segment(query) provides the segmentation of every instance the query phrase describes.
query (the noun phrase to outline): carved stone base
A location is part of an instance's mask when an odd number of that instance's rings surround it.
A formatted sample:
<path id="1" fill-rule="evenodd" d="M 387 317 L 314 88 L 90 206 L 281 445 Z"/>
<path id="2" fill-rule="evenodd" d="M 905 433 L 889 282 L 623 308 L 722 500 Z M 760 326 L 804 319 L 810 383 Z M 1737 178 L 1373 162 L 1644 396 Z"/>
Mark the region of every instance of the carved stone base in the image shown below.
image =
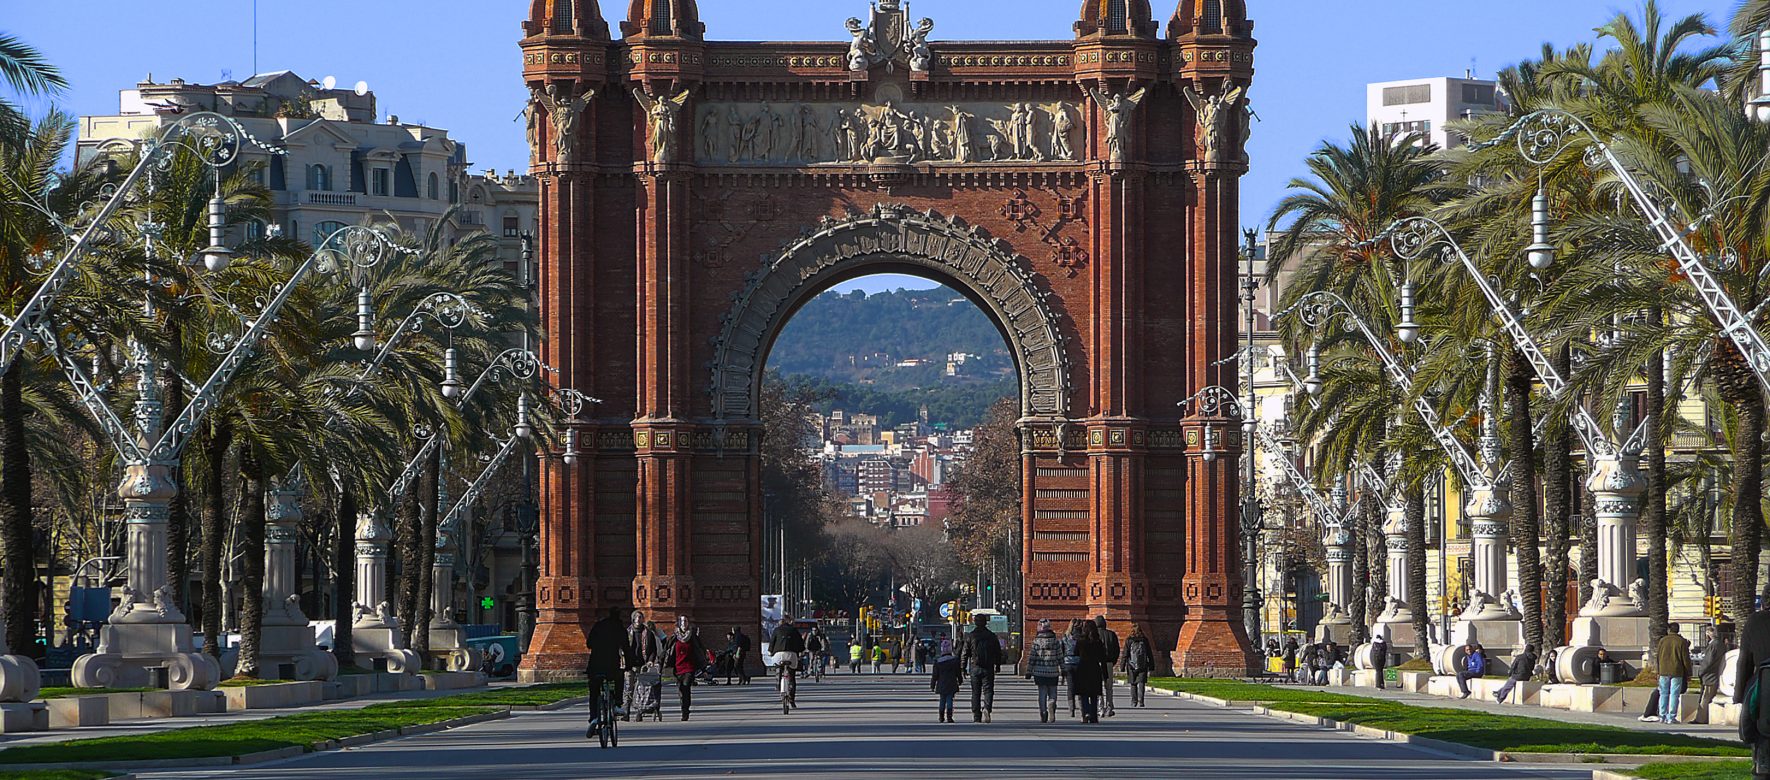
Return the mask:
<path id="1" fill-rule="evenodd" d="M 26 657 L 13 655 L 0 655 L 0 702 L 28 702 L 36 698 L 40 694 L 41 680 L 39 670 L 34 661 Z"/>
<path id="2" fill-rule="evenodd" d="M 1522 621 L 1513 615 L 1482 619 L 1459 619 L 1452 624 L 1451 643 L 1460 646 L 1471 642 L 1479 643 L 1490 656 L 1512 657 L 1525 645 Z"/>
<path id="3" fill-rule="evenodd" d="M 316 645 L 313 629 L 306 624 L 296 625 L 265 625 L 262 629 L 259 658 L 261 670 L 267 673 L 275 671 L 285 665 L 293 666 L 293 680 L 306 681 L 330 681 L 338 675 L 338 666 L 335 656 L 330 652 Z"/>
<path id="4" fill-rule="evenodd" d="M 1381 634 L 1385 639 L 1391 652 L 1407 655 L 1415 654 L 1419 641 L 1412 622 L 1411 611 L 1404 608 L 1385 613 L 1372 628 L 1373 634 Z M 1390 620 L 1396 616 L 1399 620 Z"/>
<path id="5" fill-rule="evenodd" d="M 433 622 L 429 628 L 429 651 L 426 660 L 430 668 L 453 672 L 479 672 L 484 659 L 482 651 L 466 644 L 464 632 L 454 623 Z"/>
<path id="6" fill-rule="evenodd" d="M 386 671 L 398 674 L 413 674 L 423 671 L 421 661 L 416 653 L 407 648 L 403 634 L 396 626 L 390 626 L 376 622 L 356 623 L 352 628 L 352 645 L 360 666 L 371 666 L 376 658 L 385 661 Z"/>
<path id="7" fill-rule="evenodd" d="M 220 667 L 212 657 L 196 652 L 192 643 L 190 627 L 184 623 L 138 623 L 111 623 L 104 627 L 98 652 L 78 658 L 72 670 L 72 682 L 78 688 L 150 688 L 155 683 L 149 669 L 167 669 L 167 687 L 172 690 L 211 690 L 220 680 Z"/>
<path id="8" fill-rule="evenodd" d="M 47 703 L 42 702 L 0 702 L 0 734 L 18 733 L 49 730 L 49 716 Z"/>
<path id="9" fill-rule="evenodd" d="M 1348 620 L 1342 621 L 1323 621 L 1317 624 L 1315 639 L 1316 642 L 1331 641 L 1343 646 L 1350 644 L 1354 631 L 1354 625 Z"/>
<path id="10" fill-rule="evenodd" d="M 537 625 L 526 653 L 522 656 L 518 671 L 518 680 L 525 682 L 549 682 L 586 679 L 588 659 L 585 625 L 570 620 L 552 621 L 544 620 Z"/>

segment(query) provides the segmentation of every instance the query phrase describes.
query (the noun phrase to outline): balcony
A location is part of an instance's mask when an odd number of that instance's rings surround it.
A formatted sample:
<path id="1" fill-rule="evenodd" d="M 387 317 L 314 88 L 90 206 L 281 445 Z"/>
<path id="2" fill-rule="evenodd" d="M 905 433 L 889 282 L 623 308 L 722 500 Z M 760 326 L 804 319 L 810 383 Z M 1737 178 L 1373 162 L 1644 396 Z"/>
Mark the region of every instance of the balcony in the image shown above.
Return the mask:
<path id="1" fill-rule="evenodd" d="M 306 203 L 310 205 L 357 206 L 357 193 L 343 193 L 316 191 L 311 191 L 306 194 Z"/>

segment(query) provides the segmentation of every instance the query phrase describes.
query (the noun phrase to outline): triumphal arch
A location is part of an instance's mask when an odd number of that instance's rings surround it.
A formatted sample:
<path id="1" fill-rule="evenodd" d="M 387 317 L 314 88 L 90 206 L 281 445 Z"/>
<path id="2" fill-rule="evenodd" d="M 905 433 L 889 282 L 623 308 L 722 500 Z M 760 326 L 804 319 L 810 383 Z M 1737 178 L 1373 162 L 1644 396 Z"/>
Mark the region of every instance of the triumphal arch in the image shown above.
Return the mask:
<path id="1" fill-rule="evenodd" d="M 804 13 L 831 14 L 827 42 L 711 41 L 694 0 L 632 0 L 618 31 L 609 29 L 595 0 L 533 0 L 521 43 L 533 166 L 544 193 L 539 232 L 541 311 L 553 380 L 604 400 L 591 419 L 574 422 L 579 458 L 544 457 L 538 626 L 522 668 L 530 679 L 583 674 L 586 630 L 609 605 L 635 605 L 663 624 L 682 613 L 715 627 L 758 623 L 762 517 L 759 478 L 758 386 L 772 340 L 799 305 L 837 282 L 880 271 L 921 274 L 963 292 L 995 320 L 1019 364 L 1026 622 L 1106 614 L 1119 628 L 1141 622 L 1178 671 L 1240 673 L 1249 660 L 1240 614 L 1235 472 L 1239 428 L 1229 419 L 1185 413 L 1176 404 L 1206 385 L 1235 386 L 1236 237 L 1254 43 L 1242 0 L 1183 0 L 1163 31 L 1146 0 L 1087 0 L 1062 40 L 998 42 L 940 41 L 937 20 L 915 19 L 901 0 L 804 2 Z"/>

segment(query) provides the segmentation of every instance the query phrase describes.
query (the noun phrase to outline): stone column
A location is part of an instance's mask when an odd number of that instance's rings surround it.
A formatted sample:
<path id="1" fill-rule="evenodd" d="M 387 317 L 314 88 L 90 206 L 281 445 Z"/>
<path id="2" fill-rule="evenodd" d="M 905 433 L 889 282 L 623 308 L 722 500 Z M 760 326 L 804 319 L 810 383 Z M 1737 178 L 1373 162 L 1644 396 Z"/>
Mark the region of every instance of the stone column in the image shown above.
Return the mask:
<path id="1" fill-rule="evenodd" d="M 1637 616 L 1645 614 L 1645 604 L 1636 604 L 1635 573 L 1636 533 L 1640 498 L 1645 486 L 1638 467 L 1639 454 L 1622 453 L 1611 455 L 1601 455 L 1595 459 L 1587 487 L 1592 494 L 1592 508 L 1597 520 L 1598 583 L 1594 583 L 1594 597 L 1580 609 L 1580 616 Z"/>
<path id="2" fill-rule="evenodd" d="M 387 671 L 397 673 L 415 673 L 423 668 L 415 652 L 407 649 L 404 634 L 386 599 L 386 564 L 391 533 L 375 511 L 358 514 L 356 555 L 357 569 L 357 601 L 352 632 L 353 646 L 361 664 L 365 659 L 378 659 L 384 662 Z"/>
<path id="3" fill-rule="evenodd" d="M 1398 503 L 1386 508 L 1385 521 L 1382 528 L 1386 544 L 1387 593 L 1385 607 L 1376 619 L 1376 630 L 1387 636 L 1391 652 L 1398 652 L 1412 648 L 1416 642 L 1412 621 L 1412 606 L 1406 602 L 1407 584 L 1407 554 L 1408 550 L 1407 523 L 1404 508 Z"/>
<path id="4" fill-rule="evenodd" d="M 298 603 L 298 578 L 296 552 L 299 524 L 303 515 L 300 505 L 301 480 L 297 477 L 274 481 L 266 496 L 266 575 L 262 595 L 264 602 L 262 632 L 260 644 L 260 665 L 262 672 L 280 677 L 286 665 L 294 680 L 329 680 L 337 674 L 336 657 L 317 648 L 314 632 Z"/>
<path id="5" fill-rule="evenodd" d="M 454 571 L 456 558 L 452 545 L 453 528 L 439 529 L 433 568 L 433 587 L 431 595 L 431 620 L 428 626 L 430 655 L 437 660 L 441 667 L 450 671 L 474 671 L 479 668 L 482 657 L 479 651 L 467 645 L 464 633 L 452 616 L 452 602 Z"/>
<path id="6" fill-rule="evenodd" d="M 1322 622 L 1350 622 L 1344 610 L 1352 597 L 1352 584 L 1351 565 L 1353 552 L 1351 536 L 1342 523 L 1328 526 L 1326 537 L 1327 589 L 1328 598 L 1327 609 L 1328 614 Z"/>
<path id="7" fill-rule="evenodd" d="M 1473 488 L 1465 508 L 1471 524 L 1471 555 L 1474 571 L 1472 590 L 1468 595 L 1469 608 L 1461 617 L 1465 620 L 1519 619 L 1507 595 L 1510 589 L 1507 562 L 1507 520 L 1513 511 L 1502 487 L 1494 484 L 1488 484 Z"/>

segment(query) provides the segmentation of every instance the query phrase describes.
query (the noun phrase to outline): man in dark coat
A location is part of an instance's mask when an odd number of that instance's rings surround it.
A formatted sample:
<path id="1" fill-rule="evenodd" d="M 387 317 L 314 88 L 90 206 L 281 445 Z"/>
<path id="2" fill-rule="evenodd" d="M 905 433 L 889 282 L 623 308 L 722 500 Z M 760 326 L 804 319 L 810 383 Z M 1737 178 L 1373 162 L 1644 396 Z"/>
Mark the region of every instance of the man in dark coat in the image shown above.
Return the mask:
<path id="1" fill-rule="evenodd" d="M 1105 653 L 1105 665 L 1102 677 L 1103 697 L 1103 714 L 1108 717 L 1115 715 L 1113 688 L 1115 677 L 1113 670 L 1117 665 L 1120 654 L 1120 640 L 1118 634 L 1109 628 L 1105 615 L 1099 615 L 1095 620 L 1100 639 Z"/>
<path id="2" fill-rule="evenodd" d="M 588 662 L 587 669 L 592 700 L 590 714 L 591 731 L 586 736 L 591 736 L 600 720 L 606 684 L 612 684 L 616 693 L 622 690 L 622 667 L 626 654 L 626 634 L 622 626 L 623 607 L 611 607 L 605 617 L 593 625 L 587 635 Z M 618 707 L 616 715 L 625 713 Z"/>
<path id="3" fill-rule="evenodd" d="M 1692 722 L 1698 724 L 1708 724 L 1708 709 L 1719 690 L 1719 681 L 1725 665 L 1725 656 L 1728 650 L 1725 642 L 1713 626 L 1704 629 L 1708 640 L 1703 651 L 1703 659 L 1696 669 L 1696 674 L 1701 684 L 1701 694 L 1698 707 Z"/>
<path id="4" fill-rule="evenodd" d="M 974 722 L 989 722 L 993 704 L 993 685 L 996 671 L 1002 660 L 1002 649 L 999 639 L 987 627 L 988 615 L 974 615 L 974 630 L 965 635 L 961 655 L 964 670 L 970 675 Z"/>
<path id="5" fill-rule="evenodd" d="M 1741 702 L 1749 702 L 1751 688 L 1759 678 L 1759 666 L 1770 662 L 1770 611 L 1760 611 L 1751 615 L 1741 628 L 1739 636 L 1739 652 L 1736 679 L 1736 695 Z M 1751 745 L 1753 750 L 1753 780 L 1770 780 L 1770 732 L 1762 732 L 1758 726 L 1758 713 L 1743 708 L 1738 719 L 1741 739 Z M 1767 703 L 1761 697 L 1770 696 L 1770 689 L 1757 692 L 1760 712 Z"/>
<path id="6" fill-rule="evenodd" d="M 796 681 L 798 669 L 803 668 L 803 657 L 806 647 L 802 634 L 791 621 L 784 620 L 779 623 L 771 640 L 769 651 L 774 654 L 779 672 L 786 680 L 788 692 L 787 701 L 796 708 Z M 794 655 L 790 661 L 781 658 L 782 652 Z"/>

